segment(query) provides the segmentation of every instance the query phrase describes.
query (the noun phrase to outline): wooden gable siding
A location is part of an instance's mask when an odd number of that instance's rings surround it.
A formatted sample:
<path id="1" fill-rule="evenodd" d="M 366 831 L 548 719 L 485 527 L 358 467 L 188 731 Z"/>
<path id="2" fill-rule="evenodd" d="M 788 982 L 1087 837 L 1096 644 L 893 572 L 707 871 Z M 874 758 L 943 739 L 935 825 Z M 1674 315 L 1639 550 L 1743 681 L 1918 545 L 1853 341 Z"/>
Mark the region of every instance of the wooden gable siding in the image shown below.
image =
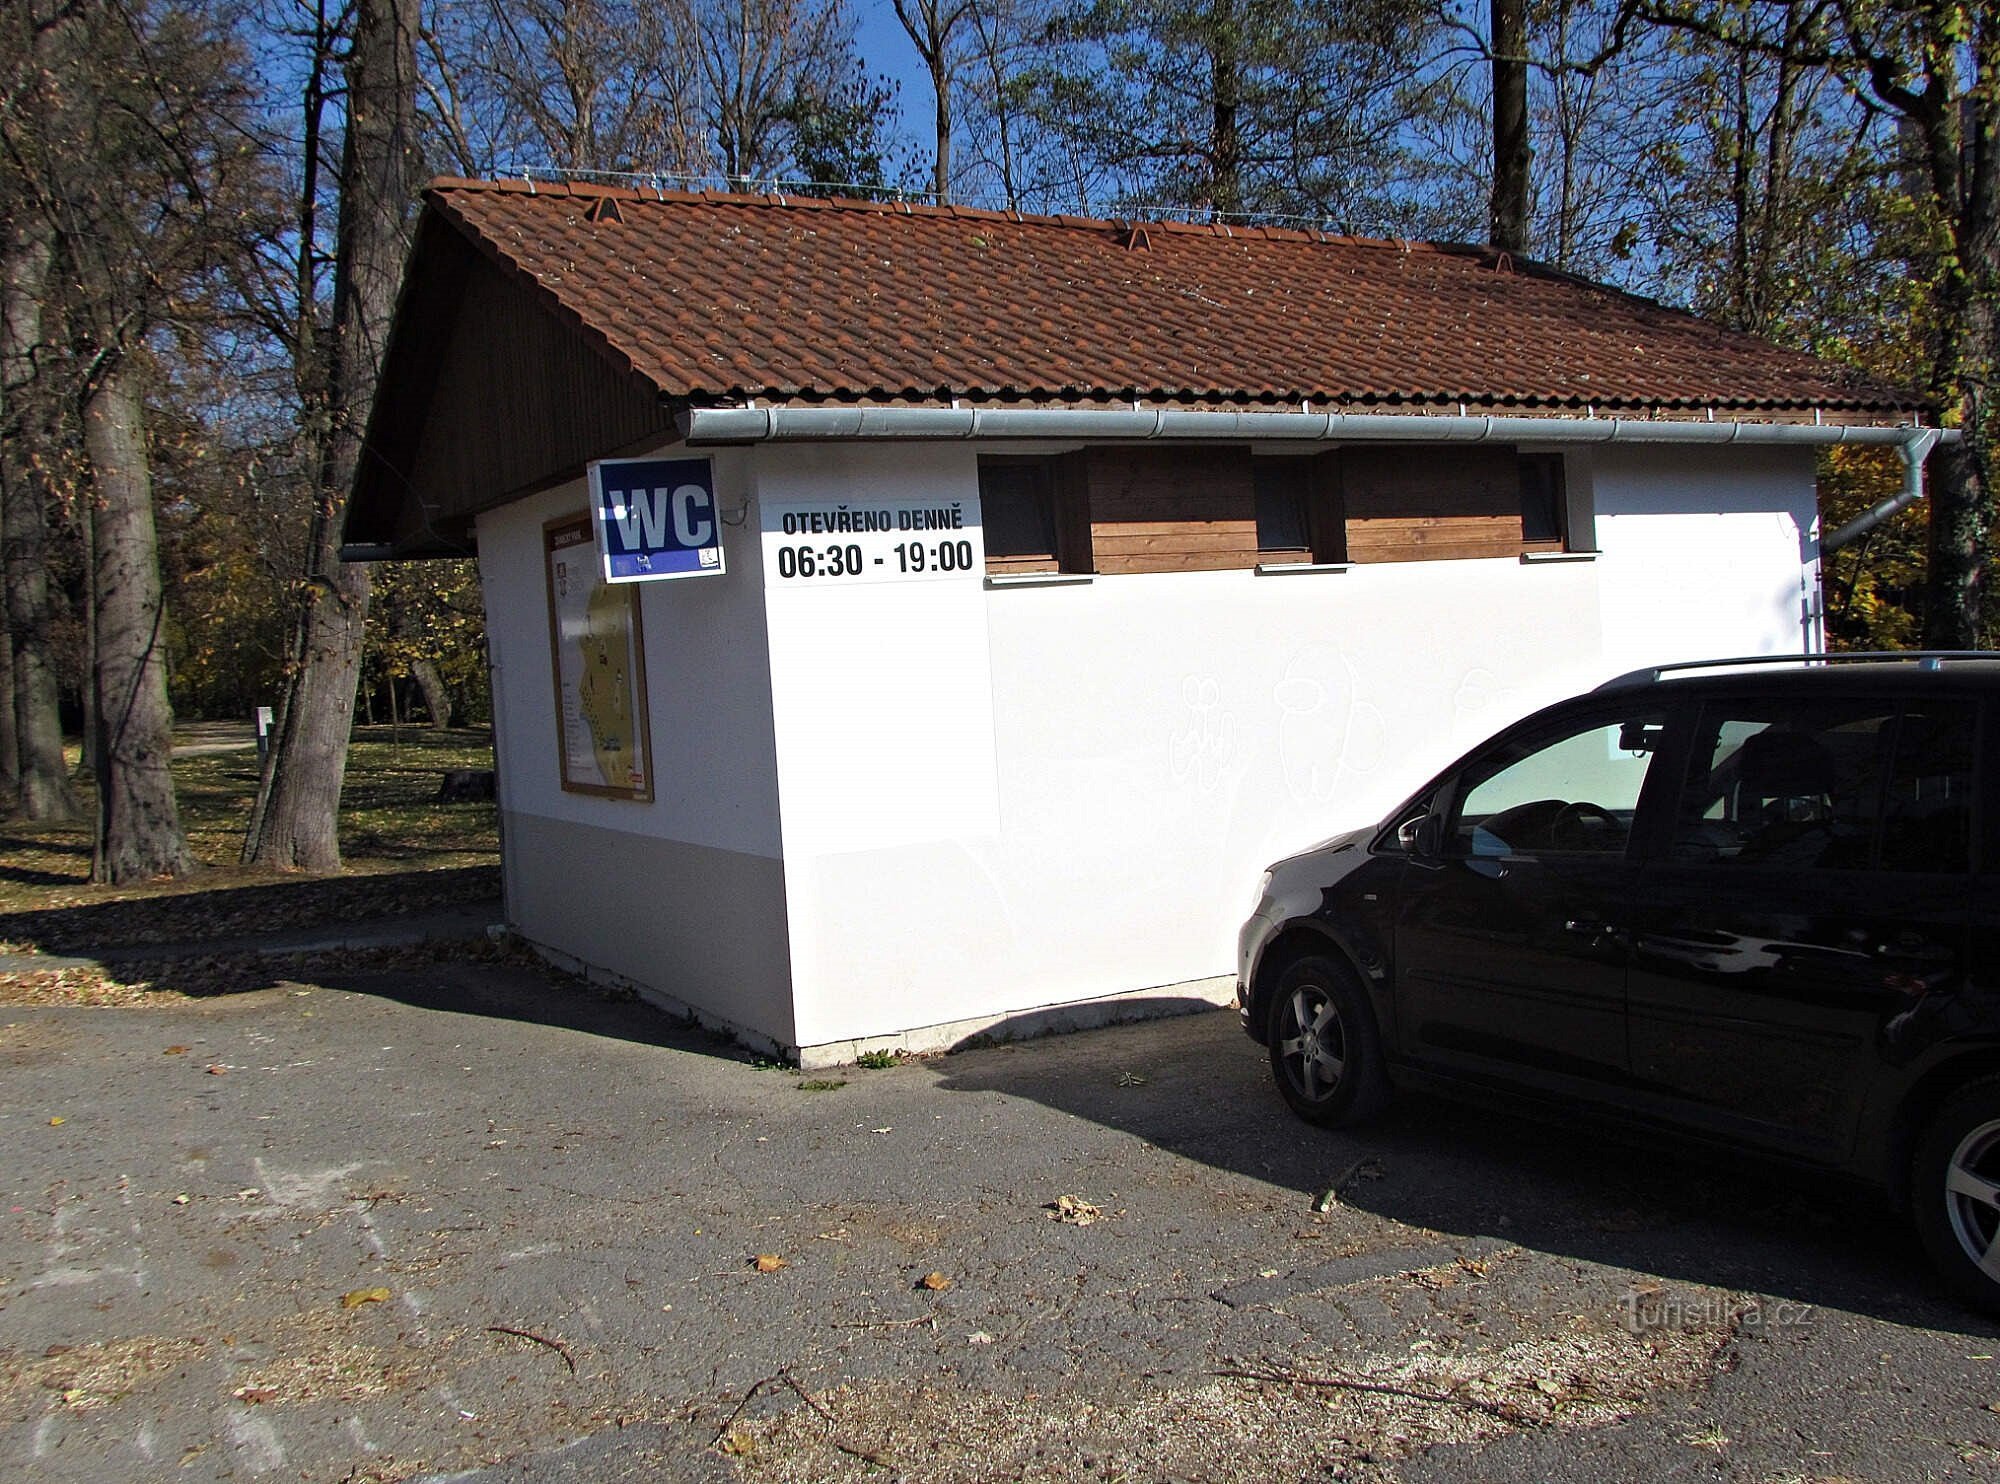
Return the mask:
<path id="1" fill-rule="evenodd" d="M 1091 544 L 1096 571 L 1107 574 L 1245 568 L 1258 562 L 1256 507 L 1248 448 L 1135 449 L 1104 447 L 1085 451 Z"/>
<path id="2" fill-rule="evenodd" d="M 1524 543 L 1518 454 L 1512 447 L 1475 448 L 1353 447 L 1344 450 L 1341 466 L 1347 560 L 1360 563 L 1518 556 L 1531 545 Z M 1537 543 L 1533 549 L 1554 549 L 1555 543 Z"/>
<path id="3" fill-rule="evenodd" d="M 447 228 L 450 237 L 427 259 L 431 271 L 407 289 L 398 329 L 415 343 L 395 362 L 402 374 L 382 388 L 371 430 L 371 464 L 359 484 L 347 538 L 360 542 L 390 542 L 414 554 L 440 554 L 468 544 L 472 516 L 534 489 L 580 475 L 587 460 L 618 454 L 674 433 L 671 411 L 646 379 L 621 368 L 538 293 Z M 402 496 L 411 487 L 425 492 L 422 502 Z"/>

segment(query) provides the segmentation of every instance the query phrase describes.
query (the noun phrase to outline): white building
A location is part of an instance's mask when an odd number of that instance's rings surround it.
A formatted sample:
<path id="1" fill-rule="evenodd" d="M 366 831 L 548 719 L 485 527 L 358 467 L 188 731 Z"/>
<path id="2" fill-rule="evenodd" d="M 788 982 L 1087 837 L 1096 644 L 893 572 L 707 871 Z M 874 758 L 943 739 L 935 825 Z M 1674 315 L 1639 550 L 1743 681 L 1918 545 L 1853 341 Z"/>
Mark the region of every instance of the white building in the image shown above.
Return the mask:
<path id="1" fill-rule="evenodd" d="M 492 656 L 507 915 L 530 942 L 809 1064 L 1227 997 L 1235 932 L 1268 860 L 1383 813 L 1464 747 L 1543 702 L 1644 663 L 1819 646 L 1816 452 L 1834 441 L 1911 445 L 1919 401 L 1823 363 L 1492 252 L 1234 228 L 1115 224 L 954 210 L 441 181 L 428 197 L 347 529 L 355 556 L 479 555 Z M 586 465 L 629 458 L 702 461 L 720 570 L 601 588 Z"/>

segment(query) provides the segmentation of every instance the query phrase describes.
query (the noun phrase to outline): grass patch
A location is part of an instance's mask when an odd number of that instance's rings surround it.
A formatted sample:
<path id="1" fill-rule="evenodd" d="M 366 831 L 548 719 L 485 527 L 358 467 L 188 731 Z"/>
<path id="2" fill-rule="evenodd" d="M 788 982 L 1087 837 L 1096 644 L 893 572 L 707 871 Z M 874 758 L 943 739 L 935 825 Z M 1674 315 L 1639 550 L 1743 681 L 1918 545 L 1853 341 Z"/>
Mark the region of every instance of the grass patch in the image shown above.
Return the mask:
<path id="1" fill-rule="evenodd" d="M 857 1065 L 866 1069 L 887 1069 L 897 1065 L 898 1057 L 895 1052 L 887 1050 L 872 1050 L 860 1054 L 856 1060 Z"/>
<path id="2" fill-rule="evenodd" d="M 263 931 L 324 921 L 369 908 L 377 896 L 393 909 L 412 910 L 497 893 L 497 813 L 493 802 L 439 804 L 434 799 L 445 770 L 492 767 L 491 733 L 484 729 L 357 728 L 349 755 L 339 823 L 343 876 L 321 881 L 246 867 L 238 862 L 259 776 L 252 736 L 247 725 L 197 724 L 177 730 L 173 767 L 182 825 L 201 870 L 191 877 L 108 887 L 89 884 L 95 788 L 86 774 L 75 779 L 86 812 L 75 823 L 50 825 L 0 824 L 0 939 L 33 941 L 37 935 L 15 930 L 24 913 L 40 921 L 59 911 L 256 888 Z M 353 878 L 450 872 L 404 889 L 385 879 L 372 892 Z M 159 930 L 117 935 L 128 941 L 165 941 Z"/>
<path id="3" fill-rule="evenodd" d="M 814 1079 L 801 1081 L 797 1085 L 797 1089 L 803 1092 L 829 1092 L 844 1088 L 847 1084 L 844 1079 Z"/>

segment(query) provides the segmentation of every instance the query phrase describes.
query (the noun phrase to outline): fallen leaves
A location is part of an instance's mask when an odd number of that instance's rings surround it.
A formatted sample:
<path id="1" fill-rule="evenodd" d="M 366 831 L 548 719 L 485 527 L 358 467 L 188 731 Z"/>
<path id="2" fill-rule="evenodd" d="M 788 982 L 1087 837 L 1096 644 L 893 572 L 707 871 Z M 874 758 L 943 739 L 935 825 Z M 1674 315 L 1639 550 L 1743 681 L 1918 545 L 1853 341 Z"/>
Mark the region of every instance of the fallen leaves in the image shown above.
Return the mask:
<path id="1" fill-rule="evenodd" d="M 776 1254 L 764 1253 L 753 1256 L 751 1265 L 756 1272 L 764 1274 L 775 1273 L 784 1269 L 789 1265 L 786 1259 Z"/>
<path id="2" fill-rule="evenodd" d="M 1077 1196 L 1065 1194 L 1043 1208 L 1049 1218 L 1066 1224 L 1085 1226 L 1095 1223 L 1102 1218 L 1102 1208 Z"/>
<path id="3" fill-rule="evenodd" d="M 931 1292 L 948 1292 L 954 1285 L 953 1280 L 942 1272 L 932 1271 L 919 1280 L 917 1286 Z"/>
<path id="4" fill-rule="evenodd" d="M 366 1304 L 386 1302 L 392 1298 L 391 1290 L 387 1287 L 377 1286 L 349 1291 L 341 1296 L 339 1303 L 342 1310 L 351 1310 Z"/>

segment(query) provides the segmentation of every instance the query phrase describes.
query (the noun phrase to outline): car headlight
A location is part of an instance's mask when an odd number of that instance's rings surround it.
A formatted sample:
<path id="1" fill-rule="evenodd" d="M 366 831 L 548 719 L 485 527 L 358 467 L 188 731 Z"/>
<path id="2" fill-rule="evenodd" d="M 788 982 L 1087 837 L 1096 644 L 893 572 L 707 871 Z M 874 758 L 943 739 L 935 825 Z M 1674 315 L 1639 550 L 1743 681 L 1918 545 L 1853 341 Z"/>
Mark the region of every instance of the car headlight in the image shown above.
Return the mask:
<path id="1" fill-rule="evenodd" d="M 1259 880 L 1256 893 L 1252 905 L 1253 914 L 1261 907 L 1265 900 L 1274 874 L 1273 869 L 1266 869 L 1262 874 Z"/>

